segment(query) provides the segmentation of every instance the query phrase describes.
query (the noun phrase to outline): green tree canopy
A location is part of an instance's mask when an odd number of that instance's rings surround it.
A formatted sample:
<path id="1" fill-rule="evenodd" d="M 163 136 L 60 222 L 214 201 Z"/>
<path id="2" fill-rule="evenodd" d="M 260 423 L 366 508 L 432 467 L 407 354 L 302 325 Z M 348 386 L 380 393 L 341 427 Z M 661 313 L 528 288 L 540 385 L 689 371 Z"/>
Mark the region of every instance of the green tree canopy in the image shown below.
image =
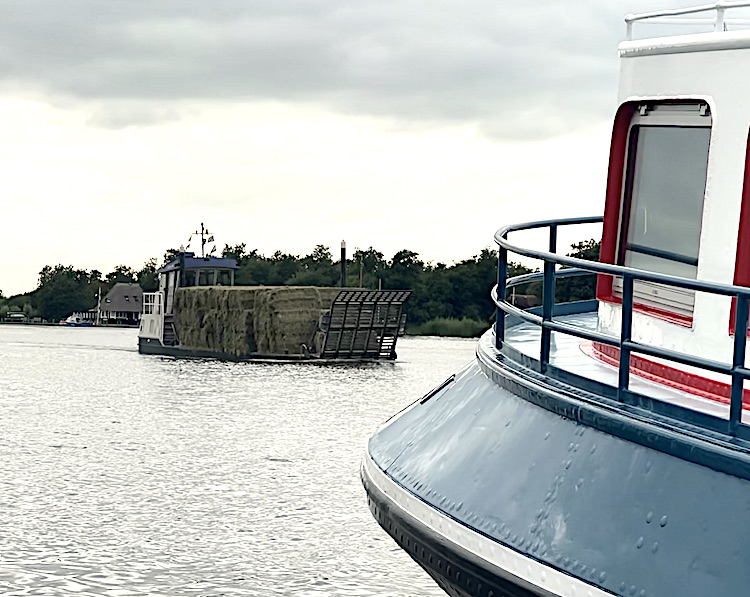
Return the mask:
<path id="1" fill-rule="evenodd" d="M 113 270 L 113 271 L 107 274 L 105 280 L 110 288 L 117 283 L 135 283 L 138 277 L 137 273 L 130 267 L 125 265 L 118 265 Z"/>
<path id="2" fill-rule="evenodd" d="M 157 262 L 156 258 L 150 258 L 136 274 L 138 284 L 142 288 L 144 292 L 153 292 L 157 291 L 159 286 L 157 270 Z"/>
<path id="3" fill-rule="evenodd" d="M 85 270 L 77 270 L 70 266 L 59 265 L 53 266 L 46 265 L 39 273 L 39 283 L 35 297 L 41 316 L 48 320 L 56 321 L 64 318 L 77 311 L 85 311 L 96 306 L 96 294 L 99 288 L 97 284 L 92 284 L 91 275 Z"/>

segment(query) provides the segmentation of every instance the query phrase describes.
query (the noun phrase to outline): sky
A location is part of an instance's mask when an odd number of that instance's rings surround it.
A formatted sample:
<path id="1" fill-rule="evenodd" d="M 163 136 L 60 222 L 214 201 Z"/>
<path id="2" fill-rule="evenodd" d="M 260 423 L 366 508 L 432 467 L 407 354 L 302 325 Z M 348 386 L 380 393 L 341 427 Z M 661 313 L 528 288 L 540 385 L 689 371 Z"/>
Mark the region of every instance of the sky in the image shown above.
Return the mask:
<path id="1" fill-rule="evenodd" d="M 5 0 L 0 7 L 0 247 L 0 290 L 7 296 L 33 290 L 44 265 L 62 264 L 107 273 L 121 263 L 139 270 L 146 260 L 185 244 L 202 223 L 214 234 L 217 249 L 242 242 L 266 255 L 279 251 L 304 256 L 323 243 L 337 256 L 341 239 L 352 250 L 373 246 L 389 257 L 403 248 L 417 252 L 424 261 L 451 263 L 472 257 L 492 243 L 495 230 L 506 224 L 552 217 L 602 214 L 611 123 L 615 108 L 619 43 L 625 34 L 624 14 L 684 5 L 670 0 L 559 1 L 417 0 L 148 0 Z"/>

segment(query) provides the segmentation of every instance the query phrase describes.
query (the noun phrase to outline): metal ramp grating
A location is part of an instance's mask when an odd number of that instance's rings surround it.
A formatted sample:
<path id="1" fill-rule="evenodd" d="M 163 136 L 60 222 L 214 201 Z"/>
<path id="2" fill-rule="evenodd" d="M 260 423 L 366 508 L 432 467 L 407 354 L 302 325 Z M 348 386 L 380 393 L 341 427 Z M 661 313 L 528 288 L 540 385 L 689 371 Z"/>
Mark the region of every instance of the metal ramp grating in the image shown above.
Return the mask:
<path id="1" fill-rule="evenodd" d="M 396 359 L 395 347 L 398 335 L 404 333 L 405 317 L 401 310 L 411 291 L 342 290 L 334 301 L 329 312 L 321 320 L 321 328 L 325 335 L 320 353 L 320 358 L 385 359 Z"/>

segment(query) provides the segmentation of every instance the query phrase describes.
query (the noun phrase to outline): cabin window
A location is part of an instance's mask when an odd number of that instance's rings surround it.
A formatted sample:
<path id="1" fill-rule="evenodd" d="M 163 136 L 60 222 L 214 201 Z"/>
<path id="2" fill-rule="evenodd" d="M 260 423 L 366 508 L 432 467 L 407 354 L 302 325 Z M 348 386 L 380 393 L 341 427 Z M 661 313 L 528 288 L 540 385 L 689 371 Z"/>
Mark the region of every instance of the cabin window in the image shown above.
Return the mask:
<path id="1" fill-rule="evenodd" d="M 612 255 L 616 263 L 639 269 L 688 278 L 697 278 L 697 272 L 711 130 L 711 116 L 707 103 L 648 103 L 635 106 L 628 124 L 622 168 L 623 176 L 619 206 L 619 223 L 617 227 L 616 255 Z M 645 282 L 635 282 L 633 299 L 640 308 L 689 325 L 692 318 L 695 294 L 691 291 Z M 614 280 L 611 299 L 621 297 L 621 280 Z"/>
<path id="2" fill-rule="evenodd" d="M 199 270 L 198 275 L 199 273 L 198 286 L 208 286 L 212 285 L 213 279 L 213 270 Z"/>
<path id="3" fill-rule="evenodd" d="M 228 286 L 232 284 L 232 274 L 231 270 L 219 270 L 217 284 L 222 285 Z"/>
<path id="4" fill-rule="evenodd" d="M 195 286 L 196 284 L 196 272 L 191 270 L 187 270 L 185 273 L 185 281 L 184 286 L 188 287 Z"/>
<path id="5" fill-rule="evenodd" d="M 635 145 L 636 158 L 632 170 L 630 200 L 623 245 L 623 265 L 685 277 L 695 278 L 697 273 L 698 253 L 705 188 L 710 128 L 698 127 L 638 126 L 631 131 L 631 146 Z"/>

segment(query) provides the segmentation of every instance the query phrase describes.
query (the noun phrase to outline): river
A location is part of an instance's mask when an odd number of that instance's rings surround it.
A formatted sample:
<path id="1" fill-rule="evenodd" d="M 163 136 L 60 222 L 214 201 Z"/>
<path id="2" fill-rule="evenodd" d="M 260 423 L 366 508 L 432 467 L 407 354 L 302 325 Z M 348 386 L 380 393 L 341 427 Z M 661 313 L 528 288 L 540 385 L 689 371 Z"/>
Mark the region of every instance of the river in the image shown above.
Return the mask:
<path id="1" fill-rule="evenodd" d="M 398 362 L 356 367 L 232 363 L 209 360 L 179 360 L 137 354 L 137 330 L 3 325 L 0 329 L 0 594 L 7 596 L 212 596 L 244 595 L 444 597 L 432 580 L 377 526 L 369 511 L 357 471 L 369 436 L 378 425 L 472 359 L 475 341 L 429 338 L 400 338 Z"/>

